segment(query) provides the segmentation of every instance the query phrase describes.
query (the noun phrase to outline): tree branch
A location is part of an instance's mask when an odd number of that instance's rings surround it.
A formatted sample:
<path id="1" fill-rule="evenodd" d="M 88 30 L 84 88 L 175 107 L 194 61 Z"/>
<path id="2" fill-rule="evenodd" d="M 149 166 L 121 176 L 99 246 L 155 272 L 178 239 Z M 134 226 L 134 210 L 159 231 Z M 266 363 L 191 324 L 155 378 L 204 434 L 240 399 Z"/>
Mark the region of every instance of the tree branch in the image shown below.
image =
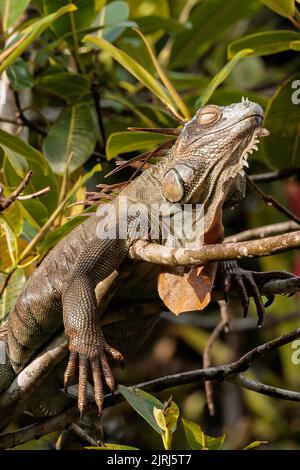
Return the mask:
<path id="1" fill-rule="evenodd" d="M 300 225 L 293 221 L 288 221 L 282 222 L 277 223 L 250 229 L 228 236 L 224 239 L 225 243 L 246 241 L 251 239 L 258 238 L 262 239 L 269 236 L 277 234 L 282 233 L 299 230 L 300 229 Z"/>
<path id="2" fill-rule="evenodd" d="M 135 385 L 134 387 L 150 392 L 159 392 L 168 388 L 209 380 L 224 381 L 222 380 L 232 381 L 248 389 L 261 393 L 271 395 L 278 398 L 294 401 L 300 401 L 300 393 L 269 386 L 251 381 L 240 374 L 248 369 L 255 360 L 279 347 L 289 343 L 300 337 L 300 328 L 265 343 L 251 350 L 236 361 L 228 364 L 216 367 L 212 367 L 170 375 Z M 58 415 L 33 424 L 15 432 L 4 434 L 0 436 L 0 449 L 11 448 L 42 436 L 51 432 L 62 430 L 67 425 L 73 422 L 77 423 L 80 422 L 79 418 L 77 404 L 68 408 Z M 105 395 L 104 407 L 114 406 L 124 400 L 119 392 Z M 95 405 L 92 403 L 88 405 L 87 411 L 95 410 Z"/>
<path id="3" fill-rule="evenodd" d="M 0 183 L 0 212 L 8 208 L 15 200 L 19 200 L 23 201 L 39 197 L 49 192 L 51 187 L 44 188 L 34 193 L 26 195 L 21 195 L 22 192 L 30 182 L 33 175 L 32 171 L 29 171 L 19 185 L 9 196 L 5 197 L 3 195 L 3 187 Z"/>
<path id="4" fill-rule="evenodd" d="M 244 242 L 205 245 L 197 249 L 186 249 L 182 248 L 176 249 L 143 240 L 138 240 L 131 245 L 129 252 L 129 256 L 134 259 L 142 260 L 153 263 L 174 266 L 201 265 L 211 261 L 233 260 L 237 259 L 267 256 L 283 252 L 300 247 L 300 231 L 296 231 L 291 233 L 265 238 L 262 240 L 252 240 Z"/>
<path id="5" fill-rule="evenodd" d="M 292 176 L 300 177 L 300 168 L 298 167 L 288 167 L 290 168 L 285 168 L 277 171 L 251 175 L 248 177 L 254 182 L 271 182 L 279 180 L 283 180 Z"/>

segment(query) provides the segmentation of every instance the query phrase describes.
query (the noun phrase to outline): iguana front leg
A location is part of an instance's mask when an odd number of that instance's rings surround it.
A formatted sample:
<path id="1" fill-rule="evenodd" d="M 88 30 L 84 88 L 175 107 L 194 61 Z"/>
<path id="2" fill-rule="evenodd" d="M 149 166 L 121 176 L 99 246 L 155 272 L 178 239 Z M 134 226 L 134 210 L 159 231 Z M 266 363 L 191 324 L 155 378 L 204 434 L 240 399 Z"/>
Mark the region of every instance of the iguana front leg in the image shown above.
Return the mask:
<path id="1" fill-rule="evenodd" d="M 128 245 L 127 240 L 111 239 L 103 240 L 97 239 L 90 243 L 87 249 L 82 252 L 76 263 L 64 290 L 62 299 L 63 305 L 63 317 L 66 336 L 68 337 L 70 354 L 68 365 L 65 374 L 65 389 L 75 380 L 77 369 L 79 374 L 78 383 L 78 408 L 82 415 L 87 403 L 87 386 L 89 370 L 91 371 L 94 384 L 95 398 L 99 414 L 102 414 L 103 394 L 103 378 L 110 389 L 114 390 L 114 378 L 107 360 L 107 355 L 119 363 L 123 360 L 122 354 L 108 344 L 105 340 L 97 313 L 97 303 L 95 293 L 95 288 L 98 283 L 108 277 L 120 265 L 127 255 Z"/>
<path id="2" fill-rule="evenodd" d="M 236 261 L 225 261 L 219 263 L 218 278 L 218 282 L 223 288 L 225 293 L 229 293 L 232 289 L 236 289 L 239 294 L 244 312 L 244 317 L 247 316 L 249 304 L 249 294 L 252 295 L 255 303 L 258 316 L 258 326 L 261 326 L 263 322 L 265 312 L 265 308 L 272 304 L 275 296 L 270 296 L 265 304 L 263 302 L 261 298 L 261 289 L 264 284 L 272 280 L 288 279 L 296 276 L 285 271 L 258 272 L 244 269 L 239 267 Z"/>

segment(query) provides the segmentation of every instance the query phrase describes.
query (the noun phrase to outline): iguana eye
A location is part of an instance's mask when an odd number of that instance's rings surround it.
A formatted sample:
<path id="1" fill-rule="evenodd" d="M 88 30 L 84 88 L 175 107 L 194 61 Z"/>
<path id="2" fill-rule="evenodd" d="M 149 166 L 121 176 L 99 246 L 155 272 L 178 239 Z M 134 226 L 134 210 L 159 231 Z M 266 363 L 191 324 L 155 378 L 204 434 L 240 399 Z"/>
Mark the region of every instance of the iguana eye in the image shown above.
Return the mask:
<path id="1" fill-rule="evenodd" d="M 211 105 L 206 107 L 201 110 L 198 117 L 198 121 L 200 125 L 207 125 L 212 124 L 216 122 L 221 118 L 222 112 L 220 108 L 216 106 Z"/>

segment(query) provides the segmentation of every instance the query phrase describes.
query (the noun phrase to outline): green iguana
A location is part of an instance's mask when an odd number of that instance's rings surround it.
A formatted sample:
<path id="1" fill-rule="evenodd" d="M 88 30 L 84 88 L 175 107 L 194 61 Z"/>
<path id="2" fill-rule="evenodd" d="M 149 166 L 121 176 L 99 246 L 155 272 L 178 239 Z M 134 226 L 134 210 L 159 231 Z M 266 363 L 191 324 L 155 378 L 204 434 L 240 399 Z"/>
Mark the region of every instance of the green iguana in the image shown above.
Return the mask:
<path id="1" fill-rule="evenodd" d="M 136 204 L 140 204 L 139 225 L 147 227 L 149 210 L 153 204 L 190 204 L 192 208 L 199 203 L 204 204 L 204 240 L 205 244 L 223 242 L 222 208 L 235 204 L 244 197 L 245 189 L 244 167 L 248 167 L 247 156 L 256 147 L 259 137 L 269 134 L 262 126 L 263 110 L 259 105 L 243 99 L 241 103 L 223 107 L 208 105 L 199 110 L 191 120 L 184 125 L 174 145 L 158 163 L 147 168 L 127 186 L 109 207 L 110 236 L 101 240 L 97 231 L 102 218 L 94 214 L 75 229 L 52 250 L 31 276 L 16 302 L 2 331 L 2 338 L 6 345 L 6 359 L 0 366 L 0 391 L 5 390 L 17 375 L 45 345 L 63 328 L 69 343 L 69 358 L 58 366 L 45 381 L 46 393 L 41 389 L 28 401 L 31 411 L 40 416 L 58 413 L 66 406 L 67 396 L 61 391 L 63 370 L 66 391 L 71 384 L 78 383 L 78 408 L 82 414 L 87 404 L 87 387 L 89 381 L 94 387 L 94 397 L 100 415 L 102 411 L 104 384 L 114 390 L 114 379 L 111 369 L 111 362 L 121 363 L 123 359 L 135 353 L 155 323 L 161 310 L 162 302 L 174 313 L 202 309 L 209 303 L 211 291 L 217 275 L 227 291 L 234 287 L 238 289 L 246 313 L 249 304 L 248 293 L 254 296 L 261 324 L 264 311 L 259 289 L 264 282 L 273 278 L 287 278 L 293 275 L 286 272 L 258 273 L 243 270 L 233 263 L 221 263 L 217 274 L 218 263 L 210 263 L 203 267 L 166 269 L 158 265 L 130 260 L 128 256 L 129 247 L 136 240 L 133 235 L 137 214 L 130 209 Z M 185 246 L 185 238 L 179 239 L 173 236 L 159 241 L 178 247 Z M 120 196 L 126 198 L 129 210 L 124 214 L 119 204 Z M 125 224 L 128 229 L 127 236 L 122 239 L 118 234 Z M 161 237 L 161 219 L 155 221 Z M 117 217 L 110 215 L 114 207 Z"/>

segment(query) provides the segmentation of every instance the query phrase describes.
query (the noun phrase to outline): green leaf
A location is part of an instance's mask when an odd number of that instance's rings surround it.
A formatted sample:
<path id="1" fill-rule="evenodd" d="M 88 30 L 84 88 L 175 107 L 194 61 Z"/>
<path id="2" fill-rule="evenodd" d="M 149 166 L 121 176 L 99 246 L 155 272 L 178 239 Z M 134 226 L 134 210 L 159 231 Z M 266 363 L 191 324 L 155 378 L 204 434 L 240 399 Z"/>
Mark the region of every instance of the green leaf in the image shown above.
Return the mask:
<path id="1" fill-rule="evenodd" d="M 267 6 L 269 8 L 273 11 L 284 17 L 289 18 L 293 16 L 295 12 L 295 5 L 294 0 L 260 0 L 260 2 Z"/>
<path id="2" fill-rule="evenodd" d="M 76 11 L 76 7 L 72 4 L 60 8 L 57 12 L 47 16 L 30 24 L 27 28 L 25 28 L 15 40 L 16 47 L 11 50 L 10 54 L 6 57 L 6 50 L 3 51 L 1 55 L 5 54 L 5 57 L 2 62 L 0 66 L 0 74 L 2 74 L 4 70 L 14 62 L 28 47 L 40 34 L 52 24 L 61 16 L 68 12 Z M 13 46 L 9 46 L 8 51 L 11 47 Z"/>
<path id="3" fill-rule="evenodd" d="M 171 66 L 188 65 L 203 55 L 206 51 L 210 44 L 221 39 L 229 28 L 240 20 L 255 13 L 260 7 L 259 3 L 254 0 L 249 0 L 242 2 L 239 0 L 204 0 L 194 7 L 188 21 L 194 26 L 191 29 L 178 34 L 175 38 L 171 53 Z"/>
<path id="4" fill-rule="evenodd" d="M 104 27 L 104 30 L 98 32 L 97 36 L 102 37 L 107 41 L 112 42 L 116 40 L 123 32 L 125 28 L 122 24 L 128 20 L 129 14 L 129 8 L 126 2 L 122 1 L 113 1 L 113 2 L 105 6 L 100 12 L 97 19 L 94 24 L 95 27 L 99 25 Z"/>
<path id="5" fill-rule="evenodd" d="M 297 51 L 300 51 L 300 40 L 296 41 L 292 41 L 290 44 L 290 49 Z"/>
<path id="6" fill-rule="evenodd" d="M 232 57 L 242 49 L 253 49 L 249 56 L 261 56 L 273 54 L 280 52 L 285 51 L 290 49 L 290 42 L 300 40 L 300 33 L 294 31 L 284 30 L 279 30 L 275 31 L 270 31 L 248 35 L 231 43 L 228 48 L 228 58 Z"/>
<path id="7" fill-rule="evenodd" d="M 191 28 L 191 23 L 187 22 L 188 23 L 183 24 L 174 18 L 168 18 L 160 16 L 154 15 L 148 15 L 144 17 L 137 18 L 136 21 L 139 27 L 143 33 L 147 35 L 153 33 L 155 33 L 160 30 L 166 31 L 168 34 L 181 32 Z"/>
<path id="8" fill-rule="evenodd" d="M 152 134 L 145 132 L 117 132 L 110 135 L 107 141 L 106 150 L 107 159 L 110 160 L 117 155 L 122 153 L 126 153 L 138 150 L 154 149 L 156 145 L 170 140 L 170 136 L 168 136 L 161 134 Z"/>
<path id="9" fill-rule="evenodd" d="M 168 103 L 172 107 L 174 106 L 173 102 L 169 94 L 165 89 L 150 73 L 131 57 L 127 54 L 113 45 L 101 38 L 96 38 L 92 36 L 88 35 L 83 38 L 83 42 L 90 43 L 98 48 L 107 52 L 121 65 L 164 103 Z"/>
<path id="10" fill-rule="evenodd" d="M 57 73 L 44 76 L 35 81 L 35 85 L 66 100 L 70 104 L 75 100 L 86 95 L 90 92 L 90 84 L 88 79 L 82 75 L 74 73 L 61 72 L 63 73 Z"/>
<path id="11" fill-rule="evenodd" d="M 65 163 L 72 152 L 73 155 L 69 167 L 70 174 L 84 164 L 90 157 L 94 149 L 98 137 L 96 117 L 94 108 L 86 104 L 80 103 L 73 106 L 63 109 L 54 123 L 51 127 L 43 144 L 44 152 L 54 172 L 58 174 L 63 174 L 65 169 Z"/>
<path id="12" fill-rule="evenodd" d="M 204 433 L 199 425 L 193 422 L 189 421 L 185 419 L 181 419 L 183 424 L 186 438 L 188 444 L 192 450 L 218 450 L 224 444 L 225 435 L 218 437 L 214 437 L 208 436 Z"/>
<path id="13" fill-rule="evenodd" d="M 242 450 L 249 450 L 260 446 L 264 444 L 268 444 L 268 441 L 255 441 L 251 443 L 244 447 Z"/>
<path id="14" fill-rule="evenodd" d="M 204 106 L 209 100 L 215 91 L 221 83 L 223 83 L 234 68 L 241 59 L 241 58 L 246 57 L 250 52 L 251 54 L 251 49 L 243 49 L 236 54 L 232 58 L 215 76 L 201 95 L 199 102 L 196 103 L 196 106 L 199 107 Z"/>
<path id="15" fill-rule="evenodd" d="M 58 38 L 66 35 L 65 40 L 72 48 L 78 49 L 79 43 L 84 33 L 79 32 L 90 27 L 95 14 L 95 9 L 94 0 L 74 0 L 72 2 L 76 7 L 76 9 L 69 10 L 69 14 L 61 18 L 50 26 L 51 28 Z M 61 5 L 67 3 L 71 4 L 71 0 L 43 0 L 43 7 L 44 13 L 48 15 L 56 12 Z"/>
<path id="16" fill-rule="evenodd" d="M 153 411 L 154 407 L 160 408 L 162 409 L 164 405 L 157 399 L 153 396 L 139 389 L 130 387 L 126 387 L 122 385 L 118 385 L 118 389 L 125 399 L 137 413 L 141 415 L 156 432 L 163 435 L 163 432 L 158 425 L 153 415 Z"/>
<path id="17" fill-rule="evenodd" d="M 157 424 L 164 433 L 162 437 L 163 442 L 165 450 L 170 450 L 172 447 L 173 433 L 176 431 L 179 414 L 179 409 L 175 402 L 173 402 L 171 398 L 165 403 L 163 408 L 159 407 L 160 408 L 154 407 L 153 410 L 153 414 Z"/>
<path id="18" fill-rule="evenodd" d="M 23 269 L 19 269 L 14 272 L 0 300 L 0 323 L 4 320 L 10 312 L 18 296 L 22 290 L 26 282 L 26 278 Z M 4 275 L 0 274 L 0 286 L 4 280 Z"/>
<path id="19" fill-rule="evenodd" d="M 139 450 L 138 448 L 124 445 L 107 443 L 104 443 L 104 446 L 100 447 L 92 447 L 94 446 L 85 447 L 86 450 L 100 450 L 104 451 L 107 450 Z"/>
<path id="20" fill-rule="evenodd" d="M 192 450 L 202 450 L 203 448 L 202 441 L 203 443 L 203 432 L 200 426 L 197 424 L 182 418 L 182 421 L 184 428 L 186 439 L 189 446 Z"/>
<path id="21" fill-rule="evenodd" d="M 300 79 L 299 73 L 288 79 L 282 84 L 278 88 L 269 102 L 265 112 L 264 125 L 270 132 L 270 136 L 263 140 L 263 146 L 268 160 L 272 167 L 278 169 L 293 166 L 300 166 L 300 108 L 299 103 L 300 95 L 299 91 Z M 298 87 L 294 86 L 298 83 Z"/>
<path id="22" fill-rule="evenodd" d="M 2 13 L 3 21 L 3 28 L 6 32 L 19 18 L 25 10 L 29 4 L 31 0 L 0 0 L 0 9 Z"/>
<path id="23" fill-rule="evenodd" d="M 47 214 L 51 214 L 56 207 L 58 199 L 58 190 L 56 180 L 46 159 L 41 153 L 19 138 L 0 129 L 0 146 L 3 150 L 5 155 L 3 167 L 4 175 L 7 185 L 11 187 L 17 187 L 20 182 L 29 170 L 33 170 L 33 177 L 31 181 L 24 192 L 27 194 L 35 192 L 49 186 L 51 191 L 46 194 L 39 200 L 30 200 L 19 203 L 22 207 L 32 209 L 33 213 L 38 204 L 42 204 L 45 208 Z M 40 218 L 44 215 L 45 211 L 41 210 Z"/>
<path id="24" fill-rule="evenodd" d="M 166 17 L 170 16 L 170 9 L 168 0 L 149 0 L 145 1 L 137 0 L 127 0 L 132 16 L 134 15 L 134 18 L 143 17 L 150 15 L 160 15 Z"/>
<path id="25" fill-rule="evenodd" d="M 33 86 L 34 80 L 33 82 L 33 77 L 30 71 L 26 62 L 21 58 L 17 58 L 13 64 L 7 69 L 7 73 L 10 83 L 14 91 L 20 91 L 25 88 Z"/>

